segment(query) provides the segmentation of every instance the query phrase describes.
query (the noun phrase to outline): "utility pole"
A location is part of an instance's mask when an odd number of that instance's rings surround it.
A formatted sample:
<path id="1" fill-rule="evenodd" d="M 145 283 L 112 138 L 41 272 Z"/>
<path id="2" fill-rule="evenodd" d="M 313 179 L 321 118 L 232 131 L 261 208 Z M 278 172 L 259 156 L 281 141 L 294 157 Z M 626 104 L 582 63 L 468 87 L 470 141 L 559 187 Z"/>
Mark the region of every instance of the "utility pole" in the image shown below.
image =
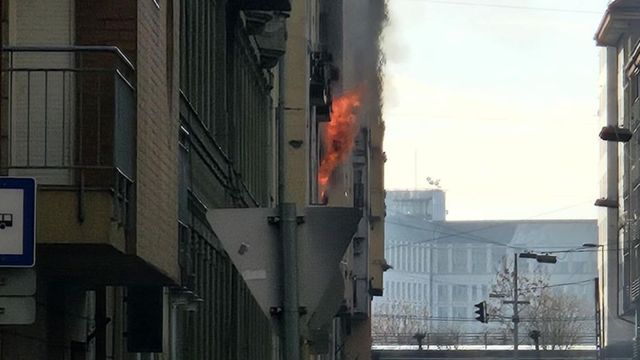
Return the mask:
<path id="1" fill-rule="evenodd" d="M 282 326 L 284 338 L 284 360 L 300 360 L 300 338 L 299 317 L 298 284 L 297 245 L 296 231 L 297 223 L 296 204 L 288 202 L 286 176 L 285 126 L 284 122 L 285 118 L 285 59 L 283 55 L 280 59 L 278 72 L 279 82 L 279 93 L 277 117 L 278 121 L 278 198 L 280 222 L 280 237 L 282 248 L 283 276 L 283 321 Z"/>
<path id="2" fill-rule="evenodd" d="M 600 300 L 599 291 L 600 293 L 599 279 L 597 276 L 594 280 L 595 298 L 595 323 L 596 345 L 596 359 L 598 360 L 602 359 L 602 342 L 603 340 L 601 336 L 601 328 L 602 326 L 601 321 Z"/>
<path id="3" fill-rule="evenodd" d="M 536 259 L 537 262 L 554 264 L 558 261 L 556 257 L 548 254 L 538 254 L 530 252 L 519 253 L 515 252 L 514 255 L 513 289 L 513 301 L 503 301 L 503 305 L 509 303 L 513 304 L 513 315 L 512 320 L 514 324 L 513 339 L 514 345 L 513 350 L 513 358 L 517 360 L 519 357 L 518 351 L 519 343 L 518 327 L 520 322 L 518 304 L 529 304 L 529 301 L 519 301 L 518 280 L 518 258 L 520 257 L 530 259 Z"/>
<path id="4" fill-rule="evenodd" d="M 519 299 L 518 288 L 518 255 L 517 251 L 514 255 L 514 264 L 513 283 L 514 287 L 513 292 L 513 317 L 512 319 L 514 324 L 513 335 L 514 346 L 513 349 L 513 358 L 516 360 L 519 358 L 518 350 L 519 340 L 518 328 L 519 322 L 519 318 L 518 303 Z"/>

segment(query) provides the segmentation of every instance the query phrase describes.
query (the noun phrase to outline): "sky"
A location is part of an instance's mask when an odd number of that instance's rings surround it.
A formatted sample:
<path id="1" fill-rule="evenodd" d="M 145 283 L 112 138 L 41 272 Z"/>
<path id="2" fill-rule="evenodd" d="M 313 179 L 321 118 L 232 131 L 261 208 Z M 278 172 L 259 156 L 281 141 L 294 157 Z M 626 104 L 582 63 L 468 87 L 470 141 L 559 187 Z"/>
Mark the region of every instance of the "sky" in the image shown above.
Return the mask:
<path id="1" fill-rule="evenodd" d="M 592 39 L 607 4 L 604 0 L 409 0 L 388 0 L 389 23 L 383 36 L 383 49 L 386 59 L 384 70 L 384 92 L 385 150 L 387 157 L 385 181 L 387 190 L 429 188 L 426 178 L 440 179 L 440 186 L 446 191 L 448 220 L 519 219 L 590 219 L 598 217 L 593 202 L 599 195 L 599 145 L 599 50 Z M 568 11 L 545 11 L 532 8 L 572 10 Z"/>

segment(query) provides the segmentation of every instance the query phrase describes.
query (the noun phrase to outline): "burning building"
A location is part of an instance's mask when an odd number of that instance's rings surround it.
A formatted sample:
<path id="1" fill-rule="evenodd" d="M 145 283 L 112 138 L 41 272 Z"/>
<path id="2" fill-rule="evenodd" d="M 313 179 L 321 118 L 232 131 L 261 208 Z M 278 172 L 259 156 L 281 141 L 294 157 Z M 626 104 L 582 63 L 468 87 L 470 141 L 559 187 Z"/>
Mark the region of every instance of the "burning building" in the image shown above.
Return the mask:
<path id="1" fill-rule="evenodd" d="M 384 193 L 378 38 L 384 19 L 384 0 L 242 0 L 148 1 L 10 0 L 1 2 L 3 26 L 2 106 L 0 112 L 0 176 L 29 176 L 37 179 L 37 293 L 25 302 L 37 308 L 31 318 L 0 328 L 3 359 L 119 359 L 140 358 L 187 359 L 340 359 L 345 352 L 367 359 L 370 346 L 370 298 L 382 294 Z M 2 208 L 4 227 L 14 226 Z M 305 345 L 298 354 L 287 350 L 301 343 Z"/>

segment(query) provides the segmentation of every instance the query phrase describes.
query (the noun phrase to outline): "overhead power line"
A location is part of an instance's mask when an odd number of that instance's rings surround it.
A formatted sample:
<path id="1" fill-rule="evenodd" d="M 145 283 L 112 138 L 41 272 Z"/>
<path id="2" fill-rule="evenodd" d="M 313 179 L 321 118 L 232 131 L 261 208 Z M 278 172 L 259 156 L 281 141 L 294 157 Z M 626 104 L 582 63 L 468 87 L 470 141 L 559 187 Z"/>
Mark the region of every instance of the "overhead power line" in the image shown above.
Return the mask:
<path id="1" fill-rule="evenodd" d="M 498 8 L 516 10 L 537 11 L 544 12 L 567 13 L 572 14 L 601 15 L 605 12 L 599 11 L 576 9 L 549 8 L 541 7 L 535 7 L 511 5 L 467 2 L 438 0 L 408 0 L 411 1 L 415 1 L 440 4 L 446 5 L 465 6 L 477 7 Z"/>

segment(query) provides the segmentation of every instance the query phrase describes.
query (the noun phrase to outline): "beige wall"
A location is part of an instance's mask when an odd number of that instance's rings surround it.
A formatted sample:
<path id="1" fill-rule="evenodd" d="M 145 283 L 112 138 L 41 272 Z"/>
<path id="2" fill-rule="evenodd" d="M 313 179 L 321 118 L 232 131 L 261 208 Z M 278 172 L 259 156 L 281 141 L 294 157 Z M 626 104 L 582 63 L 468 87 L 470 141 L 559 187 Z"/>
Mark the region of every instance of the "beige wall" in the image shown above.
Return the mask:
<path id="1" fill-rule="evenodd" d="M 167 77 L 167 2 L 162 1 L 159 9 L 152 0 L 138 1 L 137 47 L 138 51 L 137 72 L 137 175 L 136 179 L 137 211 L 136 254 L 174 279 L 178 279 L 177 248 L 177 184 L 178 168 L 177 164 L 178 120 L 175 110 L 170 107 L 174 95 L 178 91 L 174 88 L 170 89 Z"/>
<path id="2" fill-rule="evenodd" d="M 285 97 L 284 104 L 285 142 L 286 175 L 285 180 L 288 187 L 288 193 L 285 197 L 285 202 L 295 202 L 299 209 L 307 204 L 307 191 L 309 182 L 308 165 L 308 121 L 309 117 L 308 82 L 309 74 L 308 35 L 309 23 L 308 0 L 293 0 L 292 5 L 292 11 L 287 23 L 288 35 L 285 58 Z M 296 149 L 288 143 L 293 140 L 303 141 L 303 146 Z"/>

